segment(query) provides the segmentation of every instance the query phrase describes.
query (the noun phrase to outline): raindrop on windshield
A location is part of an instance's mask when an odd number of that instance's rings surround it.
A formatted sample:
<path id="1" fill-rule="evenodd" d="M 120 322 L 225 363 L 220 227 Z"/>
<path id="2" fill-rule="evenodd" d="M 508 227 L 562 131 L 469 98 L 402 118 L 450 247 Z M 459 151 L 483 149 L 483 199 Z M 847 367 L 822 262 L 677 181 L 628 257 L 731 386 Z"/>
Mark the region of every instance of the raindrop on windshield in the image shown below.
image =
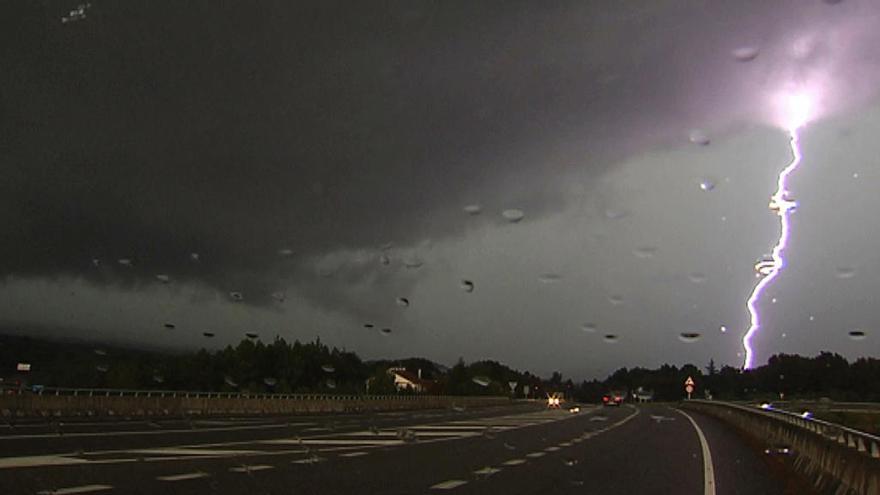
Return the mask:
<path id="1" fill-rule="evenodd" d="M 507 209 L 502 212 L 502 216 L 509 222 L 514 223 L 518 222 L 524 218 L 524 212 L 519 209 L 514 208 L 510 209 Z"/>
<path id="2" fill-rule="evenodd" d="M 693 343 L 697 341 L 701 338 L 701 334 L 694 332 L 682 332 L 679 336 L 679 340 L 686 343 Z"/>
<path id="3" fill-rule="evenodd" d="M 101 349 L 94 349 L 94 354 L 101 356 L 106 356 L 107 354 L 107 352 Z"/>
<path id="4" fill-rule="evenodd" d="M 277 382 L 276 378 L 272 377 L 264 377 L 263 380 L 264 384 L 265 384 L 270 387 L 274 387 L 277 383 Z"/>
<path id="5" fill-rule="evenodd" d="M 417 269 L 421 267 L 425 263 L 420 259 L 416 258 L 412 257 L 414 258 L 409 258 L 405 260 L 404 261 L 404 266 L 409 269 Z"/>
<path id="6" fill-rule="evenodd" d="M 293 254 L 293 250 L 289 248 L 282 248 L 277 251 L 278 255 L 283 256 L 285 257 L 290 256 Z"/>
<path id="7" fill-rule="evenodd" d="M 471 205 L 467 205 L 463 208 L 464 212 L 470 215 L 477 215 L 481 213 L 482 209 L 482 207 L 478 204 L 469 204 Z"/>
<path id="8" fill-rule="evenodd" d="M 391 261 L 390 257 L 384 254 L 380 255 L 380 263 L 385 266 L 390 265 Z"/>
<path id="9" fill-rule="evenodd" d="M 694 283 L 702 283 L 706 281 L 707 279 L 706 275 L 702 273 L 698 272 L 693 272 L 688 275 L 689 280 Z"/>
<path id="10" fill-rule="evenodd" d="M 623 218 L 627 216 L 627 211 L 618 209 L 606 209 L 604 212 L 605 217 L 610 220 L 614 220 Z"/>
<path id="11" fill-rule="evenodd" d="M 616 343 L 619 339 L 618 335 L 612 334 L 606 334 L 603 339 L 606 343 Z"/>
<path id="12" fill-rule="evenodd" d="M 653 258 L 657 251 L 657 248 L 649 246 L 645 246 L 637 248 L 633 251 L 635 256 L 642 259 L 646 259 Z"/>
<path id="13" fill-rule="evenodd" d="M 109 367 L 105 365 L 97 365 L 95 368 L 98 372 L 105 373 L 109 370 Z"/>
<path id="14" fill-rule="evenodd" d="M 836 270 L 836 274 L 837 278 L 842 279 L 850 279 L 854 277 L 856 272 L 854 268 L 848 267 L 838 267 Z"/>
<path id="15" fill-rule="evenodd" d="M 863 340 L 866 338 L 866 334 L 864 331 L 860 330 L 853 330 L 849 332 L 849 337 L 853 340 Z"/>
<path id="16" fill-rule="evenodd" d="M 392 331 L 391 329 L 386 327 L 387 328 L 382 328 L 380 331 L 382 335 L 390 335 Z"/>
<path id="17" fill-rule="evenodd" d="M 279 292 L 273 292 L 272 297 L 273 299 L 278 302 L 284 302 L 285 298 L 285 296 L 284 292 L 277 291 Z"/>
<path id="18" fill-rule="evenodd" d="M 546 284 L 555 283 L 561 280 L 561 276 L 555 273 L 546 273 L 539 276 L 539 281 Z"/>
<path id="19" fill-rule="evenodd" d="M 404 307 L 408 307 L 410 304 L 409 299 L 404 297 L 401 297 L 397 298 L 396 303 L 399 306 Z"/>
<path id="20" fill-rule="evenodd" d="M 700 180 L 699 185 L 700 189 L 703 191 L 708 192 L 714 190 L 715 186 L 715 182 L 709 179 L 705 178 Z"/>
<path id="21" fill-rule="evenodd" d="M 243 295 L 241 292 L 234 291 L 230 292 L 229 291 L 229 296 L 232 301 L 234 302 L 238 302 L 243 301 Z"/>
<path id="22" fill-rule="evenodd" d="M 225 375 L 224 380 L 224 381 L 227 385 L 231 387 L 236 388 L 238 387 L 238 384 L 230 377 Z"/>
<path id="23" fill-rule="evenodd" d="M 95 267 L 99 267 L 100 265 L 100 260 L 97 258 L 93 258 L 92 261 L 93 266 Z"/>
<path id="24" fill-rule="evenodd" d="M 132 263 L 130 259 L 126 258 L 120 258 L 122 259 L 118 259 L 118 264 L 125 266 L 131 266 Z"/>
<path id="25" fill-rule="evenodd" d="M 258 338 L 258 334 L 256 333 L 250 332 L 246 332 L 245 335 L 247 338 L 252 339 L 256 339 Z"/>
<path id="26" fill-rule="evenodd" d="M 190 253 L 190 260 L 194 262 L 199 262 L 200 260 L 200 256 L 198 253 L 192 252 L 194 253 Z"/>
<path id="27" fill-rule="evenodd" d="M 326 380 L 326 386 L 331 389 L 335 389 L 336 387 L 336 383 L 333 379 L 330 379 Z"/>
<path id="28" fill-rule="evenodd" d="M 815 317 L 811 315 L 810 317 L 809 315 L 809 321 L 815 321 Z"/>
<path id="29" fill-rule="evenodd" d="M 705 146 L 710 144 L 710 139 L 708 135 L 703 131 L 697 129 L 690 131 L 689 136 L 689 141 L 694 144 Z"/>
<path id="30" fill-rule="evenodd" d="M 743 46 L 732 50 L 731 54 L 737 61 L 744 62 L 748 62 L 753 60 L 757 57 L 759 53 L 759 48 L 752 46 Z"/>
<path id="31" fill-rule="evenodd" d="M 610 295 L 608 299 L 611 304 L 614 305 L 619 305 L 623 304 L 624 300 L 623 296 L 614 294 L 616 295 Z"/>
<path id="32" fill-rule="evenodd" d="M 203 332 L 203 336 L 209 338 L 214 337 L 215 335 L 214 333 L 210 332 Z"/>
<path id="33" fill-rule="evenodd" d="M 474 291 L 474 287 L 475 287 L 473 282 L 468 280 L 462 280 L 460 285 L 461 289 L 468 293 L 470 293 Z"/>
<path id="34" fill-rule="evenodd" d="M 166 274 L 158 274 L 154 276 L 157 280 L 163 283 L 169 283 L 170 281 L 170 276 Z"/>
<path id="35" fill-rule="evenodd" d="M 331 364 L 324 364 L 323 366 L 322 364 L 322 369 L 324 372 L 331 373 L 335 372 L 335 367 Z"/>
<path id="36" fill-rule="evenodd" d="M 488 377 L 482 376 L 476 376 L 472 378 L 473 383 L 474 383 L 482 387 L 487 387 L 491 382 L 491 381 Z"/>
<path id="37" fill-rule="evenodd" d="M 374 328 L 374 325 L 371 323 L 366 323 L 363 325 L 365 329 L 366 328 L 370 329 Z"/>
<path id="38" fill-rule="evenodd" d="M 583 323 L 581 327 L 584 332 L 592 333 L 596 332 L 597 328 L 597 326 L 593 323 Z"/>
<path id="39" fill-rule="evenodd" d="M 727 327 L 723 325 L 720 326 L 720 330 L 722 333 L 726 333 L 727 331 Z"/>
<path id="40" fill-rule="evenodd" d="M 174 329 L 176 328 L 175 324 L 171 323 L 165 323 L 164 326 L 167 329 Z"/>
<path id="41" fill-rule="evenodd" d="M 164 383 L 164 378 L 163 376 L 158 374 L 154 374 L 152 378 L 154 382 L 159 383 L 159 384 Z"/>

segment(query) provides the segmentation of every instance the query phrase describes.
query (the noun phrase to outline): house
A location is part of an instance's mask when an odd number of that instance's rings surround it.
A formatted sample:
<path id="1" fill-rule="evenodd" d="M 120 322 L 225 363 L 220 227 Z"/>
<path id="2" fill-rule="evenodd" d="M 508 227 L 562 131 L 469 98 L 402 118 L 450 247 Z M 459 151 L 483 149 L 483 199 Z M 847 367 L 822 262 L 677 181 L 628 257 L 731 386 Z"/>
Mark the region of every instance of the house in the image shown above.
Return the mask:
<path id="1" fill-rule="evenodd" d="M 436 382 L 430 380 L 426 380 L 422 378 L 421 368 L 415 373 L 409 371 L 402 367 L 388 368 L 387 372 L 393 377 L 395 387 L 400 391 L 408 390 L 414 392 L 420 393 L 425 392 L 433 392 L 436 388 Z"/>

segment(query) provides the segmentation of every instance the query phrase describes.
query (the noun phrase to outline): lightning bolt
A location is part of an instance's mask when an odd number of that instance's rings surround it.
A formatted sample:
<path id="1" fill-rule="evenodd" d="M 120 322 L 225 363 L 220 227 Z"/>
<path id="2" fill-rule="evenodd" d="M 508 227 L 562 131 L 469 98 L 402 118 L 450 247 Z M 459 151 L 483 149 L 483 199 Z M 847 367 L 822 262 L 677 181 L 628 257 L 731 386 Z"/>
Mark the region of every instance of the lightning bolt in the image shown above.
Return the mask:
<path id="1" fill-rule="evenodd" d="M 790 145 L 792 160 L 780 173 L 777 179 L 777 190 L 771 197 L 769 207 L 776 212 L 780 219 L 780 235 L 769 259 L 762 260 L 755 267 L 759 279 L 747 301 L 747 306 L 750 317 L 750 326 L 742 340 L 743 347 L 745 352 L 744 369 L 751 369 L 754 364 L 754 352 L 751 342 L 752 337 L 760 330 L 760 318 L 757 305 L 765 288 L 777 277 L 786 264 L 783 255 L 788 243 L 790 228 L 789 218 L 797 203 L 790 199 L 786 187 L 786 182 L 789 176 L 798 166 L 802 160 L 798 137 L 798 126 L 794 126 L 789 129 Z"/>

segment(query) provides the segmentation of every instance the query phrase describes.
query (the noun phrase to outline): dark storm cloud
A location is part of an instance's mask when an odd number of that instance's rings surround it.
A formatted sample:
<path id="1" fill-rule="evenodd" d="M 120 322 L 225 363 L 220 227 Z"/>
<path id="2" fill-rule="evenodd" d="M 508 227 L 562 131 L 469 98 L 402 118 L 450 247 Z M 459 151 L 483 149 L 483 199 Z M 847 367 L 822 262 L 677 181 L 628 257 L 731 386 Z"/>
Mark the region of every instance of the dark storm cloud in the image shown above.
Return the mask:
<path id="1" fill-rule="evenodd" d="M 550 235 L 534 222 L 579 214 L 581 206 L 605 218 L 639 213 L 625 201 L 627 194 L 645 194 L 644 204 L 656 205 L 656 190 L 613 173 L 627 158 L 686 143 L 691 127 L 706 129 L 714 143 L 754 122 L 775 124 L 767 99 L 754 97 L 782 80 L 820 80 L 828 88 L 825 105 L 831 110 L 869 97 L 879 78 L 870 26 L 877 9 L 864 3 L 769 2 L 575 2 L 553 5 L 401 1 L 380 6 L 205 4 L 168 5 L 95 3 L 81 22 L 60 23 L 70 6 L 18 2 L 0 22 L 0 124 L 3 179 L 0 183 L 0 217 L 8 241 L 0 242 L 0 273 L 69 285 L 87 281 L 112 291 L 119 287 L 151 295 L 157 274 L 169 274 L 172 285 L 242 292 L 245 304 L 277 313 L 274 291 L 304 297 L 323 310 L 357 318 L 333 323 L 340 328 L 367 319 L 423 329 L 409 344 L 414 353 L 443 340 L 424 331 L 438 325 L 400 313 L 393 301 L 439 275 L 477 280 L 477 295 L 487 286 L 479 277 L 481 266 L 443 258 L 484 252 L 494 230 L 510 227 L 500 213 L 510 207 L 526 211 L 518 227 Z M 636 246 L 617 245 L 613 227 L 577 222 L 577 238 L 606 239 L 627 254 Z M 410 313 L 456 310 L 430 297 L 428 303 L 414 299 Z M 605 301 L 610 288 L 585 285 L 568 289 Z M 758 47 L 753 61 L 737 61 L 731 50 Z M 499 308 L 487 303 L 472 309 L 482 321 Z M 562 270 L 574 262 L 529 267 L 543 273 Z M 461 209 L 472 202 L 483 206 L 481 215 L 470 217 Z M 389 266 L 381 264 L 382 246 L 392 241 Z M 422 268 L 406 268 L 406 259 L 422 257 Z M 138 300 L 139 319 L 153 303 Z M 643 311 L 675 319 L 652 305 Z M 577 188 L 576 201 L 559 191 Z M 853 84 L 829 87 L 835 78 Z"/>

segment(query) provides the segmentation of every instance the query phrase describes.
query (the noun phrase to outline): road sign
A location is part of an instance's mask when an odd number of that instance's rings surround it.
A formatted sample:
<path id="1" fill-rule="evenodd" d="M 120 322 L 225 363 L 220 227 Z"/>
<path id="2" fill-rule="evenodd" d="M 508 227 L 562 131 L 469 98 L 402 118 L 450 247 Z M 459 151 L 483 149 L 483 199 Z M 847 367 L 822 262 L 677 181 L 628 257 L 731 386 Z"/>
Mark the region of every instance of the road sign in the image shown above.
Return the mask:
<path id="1" fill-rule="evenodd" d="M 686 379 L 685 384 L 687 386 L 693 386 L 696 384 L 690 376 Z"/>
<path id="2" fill-rule="evenodd" d="M 16 369 L 18 371 L 30 371 L 31 367 L 31 363 L 18 363 Z"/>
<path id="3" fill-rule="evenodd" d="M 513 392 L 514 392 L 516 387 L 518 384 L 518 382 L 514 381 L 509 381 L 508 383 L 512 393 Z"/>
<path id="4" fill-rule="evenodd" d="M 530 390 L 530 387 L 527 385 L 526 384 L 523 388 L 523 393 L 526 398 L 527 398 Z"/>
<path id="5" fill-rule="evenodd" d="M 695 383 L 691 377 L 690 376 L 686 379 L 685 384 L 685 390 L 688 395 L 688 399 L 690 399 L 695 387 Z"/>

